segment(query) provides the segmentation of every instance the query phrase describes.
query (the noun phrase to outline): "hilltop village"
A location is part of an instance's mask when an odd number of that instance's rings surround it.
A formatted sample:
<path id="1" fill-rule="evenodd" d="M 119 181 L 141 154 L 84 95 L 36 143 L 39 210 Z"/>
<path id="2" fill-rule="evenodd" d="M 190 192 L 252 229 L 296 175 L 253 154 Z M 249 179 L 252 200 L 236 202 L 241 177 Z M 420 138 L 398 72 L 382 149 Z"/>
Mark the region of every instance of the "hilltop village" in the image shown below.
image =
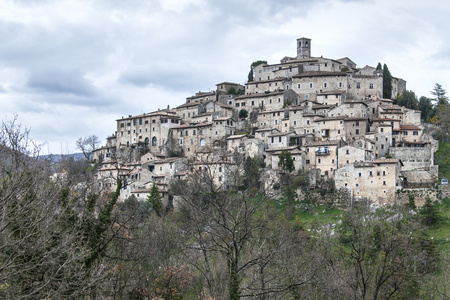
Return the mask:
<path id="1" fill-rule="evenodd" d="M 227 189 L 237 168 L 236 155 L 258 157 L 264 162 L 268 186 L 287 171 L 280 166 L 280 153 L 290 153 L 294 164 L 294 173 L 306 170 L 309 177 L 309 188 L 314 189 L 320 180 L 333 180 L 336 189 L 346 190 L 354 201 L 364 199 L 376 205 L 395 204 L 397 192 L 403 189 L 431 187 L 437 179 L 438 171 L 433 158 L 438 144 L 430 135 L 421 121 L 421 112 L 393 104 L 393 100 L 406 89 L 406 81 L 392 76 L 392 99 L 383 99 L 383 71 L 371 66 L 359 67 L 349 58 L 333 59 L 312 56 L 311 39 L 299 38 L 296 43 L 298 54 L 294 57 L 285 57 L 277 64 L 260 63 L 254 67 L 252 77 L 244 86 L 236 83 L 227 82 L 217 83 L 215 92 L 197 92 L 176 108 L 169 107 L 144 114 L 125 117 L 116 120 L 117 130 L 112 136 L 108 137 L 106 145 L 94 151 L 93 158 L 99 165 L 95 180 L 99 189 L 113 191 L 116 187 L 116 178 L 121 177 L 125 183 L 120 198 L 125 199 L 132 195 L 143 201 L 147 198 L 154 183 L 167 203 L 176 206 L 169 194 L 168 187 L 172 179 L 182 179 L 192 173 L 206 170 L 213 174 L 214 182 L 223 189 Z"/>

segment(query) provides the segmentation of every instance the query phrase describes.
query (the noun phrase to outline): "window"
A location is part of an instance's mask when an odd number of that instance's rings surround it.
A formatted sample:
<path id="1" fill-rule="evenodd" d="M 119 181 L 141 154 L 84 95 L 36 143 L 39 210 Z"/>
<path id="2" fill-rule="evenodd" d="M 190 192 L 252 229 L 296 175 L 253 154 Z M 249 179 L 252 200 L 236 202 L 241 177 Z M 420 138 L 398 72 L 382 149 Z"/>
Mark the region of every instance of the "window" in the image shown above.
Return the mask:
<path id="1" fill-rule="evenodd" d="M 318 159 L 318 163 L 321 163 L 321 159 Z"/>
<path id="2" fill-rule="evenodd" d="M 301 89 L 301 84 L 299 82 L 297 85 L 298 90 L 299 89 Z"/>
<path id="3" fill-rule="evenodd" d="M 309 100 L 309 95 L 307 93 L 305 96 L 305 100 Z"/>
<path id="4" fill-rule="evenodd" d="M 280 144 L 282 141 L 282 137 L 280 135 L 279 140 Z"/>
<path id="5" fill-rule="evenodd" d="M 359 89 L 360 87 L 360 83 L 356 83 L 356 88 Z"/>
<path id="6" fill-rule="evenodd" d="M 370 83 L 369 85 L 369 89 L 373 89 L 373 83 Z"/>
<path id="7" fill-rule="evenodd" d="M 307 124 L 309 125 L 310 124 L 310 120 L 307 120 Z"/>
<path id="8" fill-rule="evenodd" d="M 413 135 L 418 135 L 418 131 L 413 131 Z"/>
<path id="9" fill-rule="evenodd" d="M 306 164 L 310 164 L 310 160 L 306 160 Z"/>
<path id="10" fill-rule="evenodd" d="M 357 174 L 359 175 L 360 178 L 362 175 L 362 173 Z"/>
<path id="11" fill-rule="evenodd" d="M 384 128 L 380 128 L 382 129 L 379 131 L 384 132 Z"/>
<path id="12" fill-rule="evenodd" d="M 324 89 L 325 88 L 327 88 L 327 83 L 325 81 L 323 84 Z"/>
<path id="13" fill-rule="evenodd" d="M 356 134 L 359 134 L 359 129 L 356 129 Z"/>
<path id="14" fill-rule="evenodd" d="M 347 154 L 349 154 L 349 150 L 347 148 L 346 153 Z"/>
<path id="15" fill-rule="evenodd" d="M 313 83 L 309 83 L 309 88 L 312 89 L 313 87 Z"/>
<path id="16" fill-rule="evenodd" d="M 152 139 L 152 146 L 156 146 L 157 144 L 157 139 L 158 138 L 154 137 Z"/>
<path id="17" fill-rule="evenodd" d="M 339 88 L 342 88 L 342 82 L 339 82 Z"/>
<path id="18" fill-rule="evenodd" d="M 200 146 L 203 146 L 201 147 L 205 146 L 205 140 L 204 139 L 200 139 Z"/>
<path id="19" fill-rule="evenodd" d="M 383 181 L 383 185 L 386 186 L 386 181 Z"/>
<path id="20" fill-rule="evenodd" d="M 296 121 L 293 122 L 294 126 L 298 123 Z"/>
<path id="21" fill-rule="evenodd" d="M 383 176 L 387 175 L 386 174 L 384 170 L 383 172 Z"/>
<path id="22" fill-rule="evenodd" d="M 371 171 L 369 171 L 369 176 L 373 176 L 373 172 Z"/>

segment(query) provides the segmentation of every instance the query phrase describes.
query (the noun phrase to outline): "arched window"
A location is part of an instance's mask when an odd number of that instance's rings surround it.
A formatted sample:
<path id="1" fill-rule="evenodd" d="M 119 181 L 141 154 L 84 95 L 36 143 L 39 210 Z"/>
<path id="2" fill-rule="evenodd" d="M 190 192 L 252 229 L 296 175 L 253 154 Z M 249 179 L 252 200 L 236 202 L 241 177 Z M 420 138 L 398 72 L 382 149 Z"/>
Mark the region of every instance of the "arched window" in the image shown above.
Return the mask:
<path id="1" fill-rule="evenodd" d="M 201 147 L 205 146 L 205 141 L 206 140 L 202 139 L 200 141 L 200 146 L 203 146 Z"/>
<path id="2" fill-rule="evenodd" d="M 144 143 L 145 148 L 148 148 L 149 146 L 149 139 L 150 138 L 146 137 Z"/>
<path id="3" fill-rule="evenodd" d="M 154 137 L 152 139 L 152 146 L 156 146 L 157 144 L 157 139 L 158 138 Z"/>

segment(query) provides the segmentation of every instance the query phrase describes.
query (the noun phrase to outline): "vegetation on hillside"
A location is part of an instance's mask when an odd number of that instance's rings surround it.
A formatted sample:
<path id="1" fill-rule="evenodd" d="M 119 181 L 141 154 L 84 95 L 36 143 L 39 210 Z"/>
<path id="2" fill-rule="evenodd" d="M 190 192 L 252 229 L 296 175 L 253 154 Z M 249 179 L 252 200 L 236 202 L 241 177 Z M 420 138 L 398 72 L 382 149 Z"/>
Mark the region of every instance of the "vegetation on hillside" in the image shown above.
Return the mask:
<path id="1" fill-rule="evenodd" d="M 97 193 L 90 174 L 87 170 L 80 176 L 50 179 L 47 163 L 32 158 L 24 142 L 28 139 L 13 122 L 2 126 L 0 173 L 1 236 L 0 253 L 0 297 L 8 299 L 238 299 L 246 298 L 255 299 L 387 299 L 436 299 L 448 297 L 448 261 L 442 244 L 437 246 L 432 237 L 433 229 L 440 237 L 449 219 L 440 217 L 429 224 L 429 217 L 436 213 L 442 214 L 442 206 L 431 203 L 427 210 L 417 214 L 400 207 L 372 212 L 365 208 L 342 211 L 331 205 L 319 206 L 312 196 L 298 202 L 298 191 L 308 192 L 308 174 L 304 172 L 287 172 L 279 182 L 280 193 L 274 193 L 263 171 L 264 163 L 256 158 L 236 156 L 240 172 L 234 172 L 227 189 L 214 179 L 214 171 L 207 169 L 193 173 L 185 180 L 174 181 L 169 188 L 178 206 L 175 212 L 162 207 L 160 191 L 154 185 L 147 202 L 140 203 L 133 195 L 121 203 L 117 203 L 122 181 L 113 193 Z M 280 166 L 289 171 L 291 164 L 289 156 L 285 155 Z M 334 190 L 329 184 L 325 190 Z"/>

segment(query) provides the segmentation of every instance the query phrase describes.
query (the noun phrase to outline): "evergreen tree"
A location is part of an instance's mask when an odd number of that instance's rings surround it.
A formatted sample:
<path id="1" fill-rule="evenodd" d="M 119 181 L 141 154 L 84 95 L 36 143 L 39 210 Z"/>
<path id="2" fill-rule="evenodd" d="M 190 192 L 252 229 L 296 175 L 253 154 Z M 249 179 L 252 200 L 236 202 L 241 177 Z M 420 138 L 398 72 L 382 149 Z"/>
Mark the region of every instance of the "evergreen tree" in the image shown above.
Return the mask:
<path id="1" fill-rule="evenodd" d="M 391 99 L 392 95 L 392 77 L 388 68 L 386 64 L 384 64 L 383 69 L 383 98 L 387 99 Z"/>
<path id="2" fill-rule="evenodd" d="M 408 197 L 408 203 L 405 205 L 409 208 L 415 211 L 416 211 L 417 207 L 415 203 L 415 198 L 413 194 L 409 194 Z"/>
<path id="3" fill-rule="evenodd" d="M 428 121 L 436 115 L 436 110 L 437 109 L 433 108 L 432 99 L 422 96 L 419 100 L 419 109 L 421 112 L 421 117 L 423 121 Z"/>
<path id="4" fill-rule="evenodd" d="M 294 170 L 294 164 L 291 153 L 289 151 L 285 150 L 283 150 L 279 155 L 279 159 L 278 166 L 282 168 L 282 170 L 286 171 L 291 172 Z"/>
<path id="5" fill-rule="evenodd" d="M 437 208 L 432 202 L 430 198 L 431 197 L 426 197 L 426 201 L 424 205 L 420 210 L 420 215 L 422 219 L 422 221 L 425 225 L 432 226 L 436 224 L 439 220 L 439 217 Z"/>
<path id="6" fill-rule="evenodd" d="M 431 92 L 432 95 L 435 96 L 434 100 L 435 100 L 437 105 L 448 105 L 448 98 L 446 95 L 446 90 L 442 88 L 442 86 L 438 83 L 436 83 L 435 86 Z"/>
<path id="7" fill-rule="evenodd" d="M 379 62 L 376 68 L 377 71 L 381 71 L 382 70 L 382 66 L 380 62 Z"/>
<path id="8" fill-rule="evenodd" d="M 163 209 L 162 200 L 161 202 L 162 197 L 160 194 L 158 189 L 155 183 L 153 183 L 153 185 L 150 191 L 150 195 L 147 198 L 147 203 L 151 204 L 156 214 L 160 217 L 162 216 L 162 207 Z"/>
<path id="9" fill-rule="evenodd" d="M 250 70 L 248 76 L 248 82 L 250 82 L 254 80 L 254 68 L 259 65 L 262 64 L 267 64 L 267 61 L 261 60 L 260 60 L 253 62 L 251 65 Z"/>
<path id="10" fill-rule="evenodd" d="M 412 91 L 404 90 L 401 95 L 399 95 L 396 101 L 396 104 L 403 106 L 407 108 L 414 109 L 416 110 L 419 109 L 419 102 L 414 92 Z"/>

